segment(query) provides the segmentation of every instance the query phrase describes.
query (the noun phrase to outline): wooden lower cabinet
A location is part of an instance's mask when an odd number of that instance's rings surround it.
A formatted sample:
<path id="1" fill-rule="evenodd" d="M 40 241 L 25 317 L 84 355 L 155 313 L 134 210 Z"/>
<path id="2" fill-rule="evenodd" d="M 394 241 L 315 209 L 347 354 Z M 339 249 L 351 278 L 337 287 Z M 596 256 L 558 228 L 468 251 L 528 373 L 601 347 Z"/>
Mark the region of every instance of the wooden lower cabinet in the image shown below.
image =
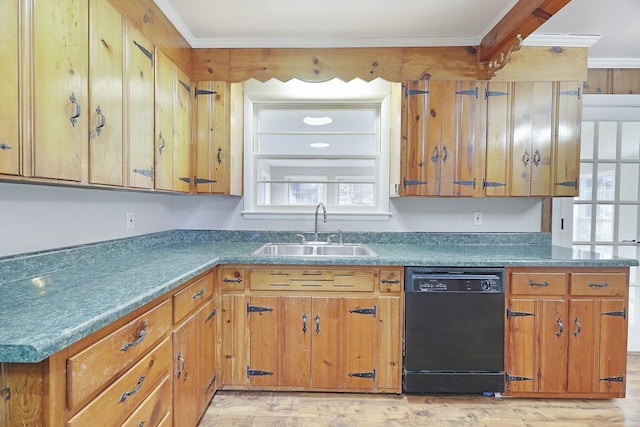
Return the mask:
<path id="1" fill-rule="evenodd" d="M 514 269 L 510 269 L 507 310 L 506 335 L 506 366 L 507 378 L 506 395 L 517 396 L 565 397 L 625 397 L 627 340 L 628 268 L 606 269 Z"/>
<path id="2" fill-rule="evenodd" d="M 266 286 L 271 277 L 284 277 L 295 283 L 306 273 L 298 267 L 289 269 L 278 266 L 270 275 L 267 267 L 250 268 L 245 291 L 234 289 L 222 294 L 222 388 L 234 389 L 347 391 L 399 393 L 401 384 L 401 339 L 402 333 L 401 286 L 393 287 L 402 282 L 402 269 L 382 273 L 376 269 L 361 269 L 360 274 L 354 274 L 354 268 L 313 268 L 305 274 L 313 277 L 322 277 L 322 284 L 314 283 L 314 291 L 275 291 Z M 357 292 L 343 282 L 345 275 L 358 281 Z M 348 291 L 335 292 L 336 280 Z M 362 286 L 369 274 L 370 287 Z M 304 284 L 293 286 L 301 290 Z"/>

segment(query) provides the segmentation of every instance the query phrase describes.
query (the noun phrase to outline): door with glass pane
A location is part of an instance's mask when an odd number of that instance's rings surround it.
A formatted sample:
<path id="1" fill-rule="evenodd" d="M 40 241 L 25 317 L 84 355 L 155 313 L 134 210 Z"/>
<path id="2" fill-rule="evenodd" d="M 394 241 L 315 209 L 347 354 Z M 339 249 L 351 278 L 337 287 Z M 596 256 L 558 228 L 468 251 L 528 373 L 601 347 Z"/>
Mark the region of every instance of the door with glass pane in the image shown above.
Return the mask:
<path id="1" fill-rule="evenodd" d="M 640 166 L 640 100 L 637 107 L 620 108 L 614 107 L 586 106 L 583 115 L 582 130 L 579 196 L 573 200 L 573 247 L 600 253 L 605 257 L 614 256 L 640 259 Z M 637 267 L 631 267 L 630 279 L 629 316 L 629 351 L 640 350 L 640 286 Z"/>

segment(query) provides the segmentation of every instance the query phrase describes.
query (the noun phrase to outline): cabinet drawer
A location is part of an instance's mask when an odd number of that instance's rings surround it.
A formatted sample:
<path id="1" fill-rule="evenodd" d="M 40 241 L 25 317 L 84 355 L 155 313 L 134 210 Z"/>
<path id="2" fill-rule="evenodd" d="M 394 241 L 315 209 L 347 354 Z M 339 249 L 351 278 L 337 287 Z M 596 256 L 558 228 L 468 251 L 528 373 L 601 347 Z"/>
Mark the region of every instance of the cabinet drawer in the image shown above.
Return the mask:
<path id="1" fill-rule="evenodd" d="M 171 410 L 170 404 L 172 400 L 171 391 L 171 382 L 168 375 L 162 382 L 122 425 L 124 427 L 157 426 Z"/>
<path id="2" fill-rule="evenodd" d="M 165 301 L 84 350 L 69 358 L 67 362 L 67 399 L 68 409 L 72 410 L 107 382 L 130 366 L 133 362 L 143 355 L 171 329 L 171 305 L 169 301 Z"/>
<path id="3" fill-rule="evenodd" d="M 567 287 L 567 274 L 559 272 L 555 273 L 535 272 L 537 273 L 519 272 L 512 272 L 510 285 L 512 294 L 529 295 L 565 295 Z"/>
<path id="4" fill-rule="evenodd" d="M 245 286 L 245 274 L 243 269 L 233 268 L 222 268 L 220 277 L 221 283 L 221 289 L 224 291 L 233 291 L 235 290 L 240 291 L 244 290 Z"/>
<path id="5" fill-rule="evenodd" d="M 346 269 L 330 270 L 304 269 L 252 269 L 250 273 L 250 289 L 255 290 L 291 290 L 296 291 L 300 290 L 313 291 L 373 291 L 375 272 L 371 270 Z"/>
<path id="6" fill-rule="evenodd" d="M 590 296 L 594 295 L 605 296 L 625 296 L 627 291 L 627 275 L 624 273 L 571 273 L 571 295 L 579 295 Z"/>
<path id="7" fill-rule="evenodd" d="M 213 294 L 214 285 L 213 274 L 207 274 L 173 296 L 173 307 L 174 323 L 178 323 L 188 314 L 204 302 L 211 298 Z"/>
<path id="8" fill-rule="evenodd" d="M 378 284 L 380 292 L 384 294 L 392 293 L 395 294 L 399 294 L 403 289 L 403 271 L 396 269 L 381 269 L 379 277 L 379 284 Z"/>
<path id="9" fill-rule="evenodd" d="M 100 425 L 119 425 L 144 401 L 161 381 L 167 380 L 170 374 L 171 352 L 171 343 L 169 338 L 165 338 L 160 345 L 141 360 L 86 406 L 66 424 L 70 427 L 80 427 L 94 425 L 99 420 Z"/>

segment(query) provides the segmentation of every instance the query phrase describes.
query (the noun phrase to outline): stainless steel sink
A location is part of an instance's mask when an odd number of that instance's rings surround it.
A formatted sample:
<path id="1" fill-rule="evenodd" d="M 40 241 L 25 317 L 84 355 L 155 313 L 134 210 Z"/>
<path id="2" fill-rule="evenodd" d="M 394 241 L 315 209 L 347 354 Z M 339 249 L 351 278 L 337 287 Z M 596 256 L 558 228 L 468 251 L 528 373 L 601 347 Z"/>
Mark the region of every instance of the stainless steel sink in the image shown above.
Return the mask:
<path id="1" fill-rule="evenodd" d="M 281 256 L 296 256 L 319 257 L 374 257 L 378 255 L 367 246 L 363 244 L 328 244 L 321 242 L 310 242 L 308 243 L 267 243 L 252 253 L 252 255 Z"/>

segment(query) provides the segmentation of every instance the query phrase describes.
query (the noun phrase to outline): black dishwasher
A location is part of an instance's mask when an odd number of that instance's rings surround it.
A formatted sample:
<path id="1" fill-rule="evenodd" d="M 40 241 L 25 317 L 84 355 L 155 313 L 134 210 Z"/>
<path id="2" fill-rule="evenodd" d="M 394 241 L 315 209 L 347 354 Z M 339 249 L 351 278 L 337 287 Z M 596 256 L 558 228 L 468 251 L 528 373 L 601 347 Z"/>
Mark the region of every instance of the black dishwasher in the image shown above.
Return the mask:
<path id="1" fill-rule="evenodd" d="M 505 271 L 500 268 L 445 268 L 405 267 L 405 307 L 403 377 L 403 390 L 408 393 L 491 393 L 504 391 L 504 296 Z"/>

